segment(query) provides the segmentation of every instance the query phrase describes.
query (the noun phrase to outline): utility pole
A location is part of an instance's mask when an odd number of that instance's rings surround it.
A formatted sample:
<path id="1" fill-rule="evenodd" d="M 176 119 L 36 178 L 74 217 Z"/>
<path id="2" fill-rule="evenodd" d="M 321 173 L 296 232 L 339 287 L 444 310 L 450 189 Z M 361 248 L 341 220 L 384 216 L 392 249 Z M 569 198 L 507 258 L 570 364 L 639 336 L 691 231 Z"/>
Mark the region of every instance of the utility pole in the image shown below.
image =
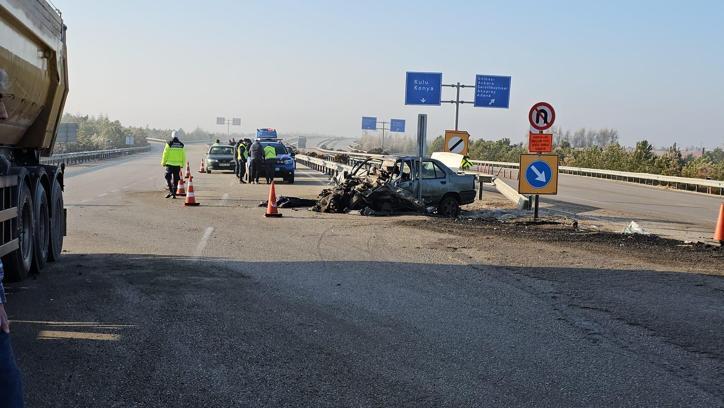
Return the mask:
<path id="1" fill-rule="evenodd" d="M 378 128 L 378 130 L 382 130 L 381 148 L 383 152 L 384 151 L 384 147 L 385 135 L 386 130 L 388 130 L 385 126 L 389 123 L 385 121 L 381 121 L 376 123 L 379 125 L 381 124 L 383 126 L 380 128 Z"/>
<path id="2" fill-rule="evenodd" d="M 452 100 L 440 101 L 443 103 L 448 103 L 455 104 L 455 131 L 459 130 L 459 108 L 461 104 L 474 104 L 474 101 L 464 101 L 460 100 L 460 88 L 475 88 L 475 85 L 465 85 L 458 82 L 455 84 L 444 84 L 441 86 L 445 87 L 456 88 L 456 99 Z"/>

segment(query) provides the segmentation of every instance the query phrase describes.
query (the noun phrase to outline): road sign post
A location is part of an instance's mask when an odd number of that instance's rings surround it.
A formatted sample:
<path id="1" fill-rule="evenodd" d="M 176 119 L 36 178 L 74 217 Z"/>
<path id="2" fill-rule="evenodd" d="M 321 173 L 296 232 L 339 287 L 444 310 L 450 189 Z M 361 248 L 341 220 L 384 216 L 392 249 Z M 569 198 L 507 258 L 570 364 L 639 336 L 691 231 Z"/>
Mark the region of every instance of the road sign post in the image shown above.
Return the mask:
<path id="1" fill-rule="evenodd" d="M 405 120 L 399 119 L 390 119 L 390 132 L 395 132 L 404 133 L 405 131 Z"/>
<path id="2" fill-rule="evenodd" d="M 391 132 L 405 132 L 405 120 L 399 119 L 392 119 L 388 122 L 384 121 L 378 121 L 376 117 L 362 117 L 362 130 L 382 130 L 381 149 L 384 150 L 384 146 L 385 132 L 389 130 Z M 389 124 L 389 128 L 386 126 Z M 378 127 L 379 124 L 382 127 Z"/>
<path id="3" fill-rule="evenodd" d="M 520 194 L 557 195 L 558 169 L 558 156 L 554 154 L 521 154 L 520 159 L 520 173 L 518 179 L 519 184 L 518 191 Z"/>
<path id="4" fill-rule="evenodd" d="M 539 102 L 532 106 L 529 112 L 529 121 L 531 126 L 538 131 L 544 131 L 552 127 L 556 118 L 556 114 L 554 108 L 549 103 L 543 102 Z"/>
<path id="5" fill-rule="evenodd" d="M 405 105 L 426 105 L 439 106 L 441 102 L 442 73 L 418 72 L 406 72 L 406 79 Z"/>
<path id="6" fill-rule="evenodd" d="M 460 154 L 464 156 L 468 156 L 469 146 L 469 139 L 470 135 L 467 131 L 447 130 L 446 129 L 445 134 L 444 147 L 445 151 L 452 153 Z"/>
<path id="7" fill-rule="evenodd" d="M 557 194 L 558 170 L 558 155 L 541 155 L 541 153 L 551 152 L 553 147 L 553 135 L 543 133 L 552 127 L 555 121 L 556 114 L 552 105 L 546 102 L 538 102 L 532 106 L 529 112 L 529 124 L 534 131 L 529 132 L 529 152 L 538 154 L 521 155 L 519 170 L 519 194 L 534 193 L 534 221 L 538 221 L 540 194 Z"/>
<path id="8" fill-rule="evenodd" d="M 459 82 L 450 84 L 442 84 L 442 73 L 416 72 L 406 72 L 406 82 L 405 105 L 431 105 L 438 106 L 444 103 L 455 104 L 455 130 L 459 130 L 459 109 L 462 104 L 472 104 L 476 107 L 491 108 L 509 108 L 511 76 L 477 75 L 475 85 L 466 85 Z M 452 100 L 441 100 L 441 87 L 456 88 L 456 98 Z M 475 101 L 461 100 L 460 90 L 466 88 L 475 88 Z"/>
<path id="9" fill-rule="evenodd" d="M 417 142 L 418 146 L 418 177 L 417 181 L 418 191 L 418 200 L 422 201 L 422 190 L 423 186 L 422 179 L 422 169 L 423 157 L 425 153 L 425 147 L 427 135 L 427 114 L 418 114 Z"/>
<path id="10" fill-rule="evenodd" d="M 362 117 L 362 130 L 377 130 L 377 118 L 375 117 Z"/>
<path id="11" fill-rule="evenodd" d="M 228 119 L 224 117 L 217 117 L 216 120 L 216 124 L 219 125 L 227 125 L 227 137 L 230 137 L 230 127 L 231 125 L 236 126 L 241 126 L 241 118 L 236 118 Z"/>
<path id="12" fill-rule="evenodd" d="M 511 76 L 476 75 L 475 95 L 474 106 L 488 108 L 509 108 L 511 81 Z"/>
<path id="13" fill-rule="evenodd" d="M 550 153 L 553 149 L 553 135 L 551 134 L 529 132 L 529 141 L 528 145 L 530 153 Z"/>
<path id="14" fill-rule="evenodd" d="M 464 101 L 460 99 L 460 89 L 469 88 L 475 87 L 471 85 L 464 85 L 459 82 L 455 84 L 445 84 L 441 86 L 445 87 L 456 88 L 456 99 L 452 100 L 442 101 L 444 103 L 448 103 L 455 104 L 455 130 L 457 131 L 459 128 L 459 108 L 461 104 L 471 104 L 474 102 L 468 101 Z"/>

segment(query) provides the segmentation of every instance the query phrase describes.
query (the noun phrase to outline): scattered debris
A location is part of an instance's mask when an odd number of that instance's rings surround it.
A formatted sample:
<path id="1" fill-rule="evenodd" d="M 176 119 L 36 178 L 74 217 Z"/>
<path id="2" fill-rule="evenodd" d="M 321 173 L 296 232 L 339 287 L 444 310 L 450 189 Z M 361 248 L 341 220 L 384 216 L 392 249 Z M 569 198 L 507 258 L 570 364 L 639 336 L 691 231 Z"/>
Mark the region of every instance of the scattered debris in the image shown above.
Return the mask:
<path id="1" fill-rule="evenodd" d="M 276 201 L 277 208 L 291 208 L 306 207 L 310 207 L 314 206 L 317 202 L 316 200 L 293 197 L 279 196 Z M 266 200 L 259 203 L 258 207 L 267 207 L 268 201 Z"/>
<path id="2" fill-rule="evenodd" d="M 635 234 L 646 235 L 650 235 L 650 233 L 644 230 L 639 224 L 634 221 L 631 221 L 630 223 L 623 231 L 624 234 Z"/>

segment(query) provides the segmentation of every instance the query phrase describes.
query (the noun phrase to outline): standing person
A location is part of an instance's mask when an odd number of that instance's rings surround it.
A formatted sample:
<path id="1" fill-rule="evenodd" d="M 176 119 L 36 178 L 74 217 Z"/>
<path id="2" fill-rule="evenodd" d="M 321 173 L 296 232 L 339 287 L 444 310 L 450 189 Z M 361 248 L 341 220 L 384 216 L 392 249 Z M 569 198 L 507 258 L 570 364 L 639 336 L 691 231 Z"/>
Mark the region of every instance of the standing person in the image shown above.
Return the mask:
<path id="1" fill-rule="evenodd" d="M 260 168 L 263 166 L 264 155 L 263 148 L 259 140 L 257 138 L 251 146 L 249 150 L 250 157 L 249 158 L 250 182 L 254 184 L 258 184 L 259 180 L 259 173 L 264 169 Z"/>
<path id="2" fill-rule="evenodd" d="M 176 198 L 176 192 L 181 175 L 180 176 L 181 169 L 186 162 L 186 156 L 183 143 L 178 139 L 176 131 L 172 131 L 172 139 L 165 145 L 161 161 L 161 165 L 166 168 L 165 178 L 169 189 L 169 194 L 166 195 L 166 198 Z"/>
<path id="3" fill-rule="evenodd" d="M 244 183 L 244 178 L 246 171 L 246 164 L 248 157 L 248 152 L 245 144 L 240 140 L 237 144 L 235 150 L 235 155 L 237 163 L 237 175 L 240 183 Z"/>
<path id="4" fill-rule="evenodd" d="M 6 302 L 2 281 L 4 272 L 1 260 L 0 263 L 0 407 L 19 408 L 23 408 L 22 387 L 20 372 L 16 364 L 10 340 L 10 327 L 8 318 L 4 307 Z"/>
<path id="5" fill-rule="evenodd" d="M 251 184 L 250 163 L 250 148 L 252 144 L 251 140 L 247 138 L 242 140 L 245 147 L 247 154 L 247 159 L 245 171 L 246 175 L 246 181 Z"/>
<path id="6" fill-rule="evenodd" d="M 264 161 L 265 175 L 267 184 L 269 184 L 273 181 L 276 161 L 276 148 L 271 145 L 267 145 L 263 147 L 264 155 Z"/>

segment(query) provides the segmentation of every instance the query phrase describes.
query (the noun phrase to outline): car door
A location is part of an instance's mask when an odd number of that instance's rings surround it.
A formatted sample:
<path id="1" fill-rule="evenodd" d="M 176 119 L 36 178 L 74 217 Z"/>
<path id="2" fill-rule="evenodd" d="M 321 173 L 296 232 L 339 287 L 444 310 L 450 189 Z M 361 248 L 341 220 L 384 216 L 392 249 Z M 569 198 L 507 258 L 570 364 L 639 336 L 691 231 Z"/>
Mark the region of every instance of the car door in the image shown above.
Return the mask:
<path id="1" fill-rule="evenodd" d="M 395 178 L 394 185 L 398 187 L 406 190 L 411 193 L 416 194 L 416 190 L 415 169 L 411 160 L 397 160 L 394 166 Z"/>
<path id="2" fill-rule="evenodd" d="M 422 166 L 422 183 L 423 189 L 422 194 L 424 201 L 428 204 L 436 204 L 447 191 L 448 187 L 447 176 L 445 172 L 435 163 L 429 160 L 424 160 Z"/>

